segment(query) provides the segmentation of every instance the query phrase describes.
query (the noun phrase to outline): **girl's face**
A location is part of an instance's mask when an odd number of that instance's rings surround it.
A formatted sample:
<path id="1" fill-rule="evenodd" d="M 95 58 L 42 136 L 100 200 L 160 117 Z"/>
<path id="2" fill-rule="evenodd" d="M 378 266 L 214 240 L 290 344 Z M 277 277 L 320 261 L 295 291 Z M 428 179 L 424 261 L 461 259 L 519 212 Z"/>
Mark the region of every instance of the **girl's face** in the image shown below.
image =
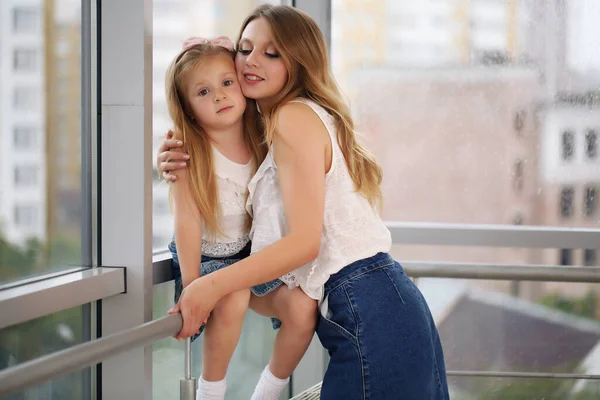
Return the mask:
<path id="1" fill-rule="evenodd" d="M 270 108 L 274 97 L 282 90 L 288 79 L 288 72 L 280 53 L 273 43 L 270 26 L 264 18 L 258 18 L 251 21 L 243 31 L 238 47 L 235 63 L 239 81 L 244 95 L 249 98 L 255 99 L 263 110 Z"/>
<path id="2" fill-rule="evenodd" d="M 209 57 L 187 73 L 185 81 L 185 94 L 195 120 L 206 130 L 218 130 L 226 128 L 240 121 L 246 107 L 246 100 L 242 93 L 237 77 L 233 60 L 226 55 L 215 55 Z"/>

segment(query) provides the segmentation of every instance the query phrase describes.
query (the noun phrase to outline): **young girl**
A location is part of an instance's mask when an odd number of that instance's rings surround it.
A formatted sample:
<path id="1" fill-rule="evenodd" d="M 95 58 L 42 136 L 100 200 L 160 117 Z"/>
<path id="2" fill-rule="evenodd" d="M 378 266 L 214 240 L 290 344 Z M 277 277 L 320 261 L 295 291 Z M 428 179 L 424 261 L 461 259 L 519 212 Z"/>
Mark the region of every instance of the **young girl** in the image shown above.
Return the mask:
<path id="1" fill-rule="evenodd" d="M 239 290 L 279 277 L 291 286 L 300 286 L 309 295 L 320 302 L 320 316 L 316 332 L 331 357 L 323 382 L 320 398 L 330 400 L 357 400 L 416 399 L 449 400 L 444 358 L 438 333 L 426 302 L 419 290 L 389 254 L 391 235 L 377 213 L 376 205 L 381 199 L 382 171 L 370 153 L 358 143 L 349 111 L 331 74 L 326 43 L 315 21 L 303 12 L 288 6 L 262 5 L 243 22 L 236 59 L 236 67 L 244 95 L 257 102 L 267 122 L 266 139 L 270 146 L 268 155 L 250 184 L 249 204 L 253 213 L 253 254 L 230 267 L 194 281 L 173 310 L 182 312 L 185 323 L 178 337 L 189 337 L 213 308 L 217 300 Z M 267 315 L 278 312 L 279 308 L 274 296 L 286 289 L 280 288 L 259 303 Z"/>
<path id="2" fill-rule="evenodd" d="M 182 144 L 186 152 L 195 155 L 189 159 L 189 168 L 177 173 L 178 181 L 171 183 L 171 196 L 175 225 L 174 239 L 169 248 L 172 252 L 176 287 L 175 302 L 179 299 L 183 289 L 196 279 L 226 267 L 249 255 L 250 247 L 249 233 L 250 221 L 245 209 L 248 183 L 265 156 L 261 119 L 254 104 L 247 105 L 240 88 L 233 61 L 233 44 L 226 38 L 211 39 L 193 38 L 184 43 L 184 49 L 169 66 L 166 78 L 166 95 L 170 116 L 174 124 L 174 135 Z M 197 399 L 223 399 L 226 388 L 225 377 L 228 365 L 240 336 L 244 316 L 248 306 L 250 295 L 249 289 L 240 289 L 220 299 L 208 320 L 196 333 L 204 331 L 203 356 L 203 369 L 197 395 Z M 316 304 L 303 321 L 310 328 L 302 330 L 303 336 L 298 338 L 297 329 L 290 335 L 284 328 L 278 332 L 273 357 L 277 363 L 289 364 L 290 353 L 283 353 L 283 347 L 289 346 L 288 352 L 303 354 L 313 334 L 316 321 Z M 292 315 L 306 315 L 306 302 L 315 303 L 304 295 L 305 303 L 300 296 L 286 297 L 282 303 Z M 277 280 L 250 288 L 256 295 L 264 296 L 282 284 Z M 271 386 L 277 395 L 287 383 L 287 379 L 275 380 Z M 278 327 L 280 321 L 274 321 L 274 327 Z"/>

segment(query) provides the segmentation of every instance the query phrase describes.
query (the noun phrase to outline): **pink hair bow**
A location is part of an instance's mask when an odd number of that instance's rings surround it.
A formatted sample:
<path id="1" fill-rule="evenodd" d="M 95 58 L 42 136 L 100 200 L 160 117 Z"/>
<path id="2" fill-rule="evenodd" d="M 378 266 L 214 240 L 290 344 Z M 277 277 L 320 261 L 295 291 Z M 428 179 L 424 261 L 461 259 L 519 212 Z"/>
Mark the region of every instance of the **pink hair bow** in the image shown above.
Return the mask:
<path id="1" fill-rule="evenodd" d="M 214 45 L 220 46 L 230 51 L 234 51 L 234 45 L 232 41 L 226 36 L 221 36 L 214 38 L 210 39 L 199 37 L 189 37 L 183 41 L 183 49 L 186 50 L 195 45 L 199 44 L 203 44 L 210 43 Z"/>

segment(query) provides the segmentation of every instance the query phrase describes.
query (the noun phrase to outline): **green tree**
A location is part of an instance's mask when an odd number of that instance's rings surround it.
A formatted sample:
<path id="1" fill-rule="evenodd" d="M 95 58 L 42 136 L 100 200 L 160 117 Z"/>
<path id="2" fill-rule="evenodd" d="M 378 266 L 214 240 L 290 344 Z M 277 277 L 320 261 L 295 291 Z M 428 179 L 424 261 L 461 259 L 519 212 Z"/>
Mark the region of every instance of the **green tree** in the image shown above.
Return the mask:
<path id="1" fill-rule="evenodd" d="M 592 319 L 596 319 L 596 315 L 597 294 L 591 288 L 586 294 L 581 297 L 567 297 L 558 292 L 554 292 L 546 294 L 540 298 L 539 303 L 548 307 L 579 316 Z"/>
<path id="2" fill-rule="evenodd" d="M 34 239 L 28 240 L 26 244 L 23 248 L 10 243 L 5 238 L 0 235 L 0 282 L 5 282 L 33 274 L 39 265 L 39 257 L 41 252 L 42 246 L 40 242 Z"/>
<path id="3" fill-rule="evenodd" d="M 67 348 L 82 341 L 82 307 L 76 307 L 39 318 L 0 330 L 0 370 L 13 364 L 24 362 L 49 353 Z M 0 234 L 0 283 L 8 282 L 39 274 L 47 273 L 59 267 L 63 268 L 67 265 L 81 265 L 81 250 L 80 239 L 66 236 L 57 236 L 45 244 L 36 239 L 29 239 L 22 247 L 9 242 Z M 51 383 L 40 386 L 41 390 L 50 391 L 51 399 L 71 398 L 76 399 L 82 398 L 81 373 L 75 373 L 55 380 Z M 8 399 L 24 399 L 24 393 L 11 395 Z M 36 388 L 27 390 L 36 392 L 32 396 L 37 396 Z M 32 398 L 29 393 L 26 398 Z"/>

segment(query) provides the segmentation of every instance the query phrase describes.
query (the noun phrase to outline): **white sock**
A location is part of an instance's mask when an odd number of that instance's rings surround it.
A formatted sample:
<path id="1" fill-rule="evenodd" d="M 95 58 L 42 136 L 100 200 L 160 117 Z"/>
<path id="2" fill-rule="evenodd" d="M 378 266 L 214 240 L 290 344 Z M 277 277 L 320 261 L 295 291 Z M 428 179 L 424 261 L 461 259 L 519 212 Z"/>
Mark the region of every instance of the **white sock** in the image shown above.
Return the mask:
<path id="1" fill-rule="evenodd" d="M 201 377 L 198 382 L 198 387 L 196 395 L 196 400 L 224 400 L 225 396 L 226 388 L 226 381 L 225 379 L 218 381 L 206 381 Z"/>
<path id="2" fill-rule="evenodd" d="M 260 377 L 259 381 L 251 398 L 251 400 L 278 400 L 281 393 L 289 381 L 289 377 L 285 379 L 281 379 L 274 376 L 271 372 L 267 364 Z"/>

